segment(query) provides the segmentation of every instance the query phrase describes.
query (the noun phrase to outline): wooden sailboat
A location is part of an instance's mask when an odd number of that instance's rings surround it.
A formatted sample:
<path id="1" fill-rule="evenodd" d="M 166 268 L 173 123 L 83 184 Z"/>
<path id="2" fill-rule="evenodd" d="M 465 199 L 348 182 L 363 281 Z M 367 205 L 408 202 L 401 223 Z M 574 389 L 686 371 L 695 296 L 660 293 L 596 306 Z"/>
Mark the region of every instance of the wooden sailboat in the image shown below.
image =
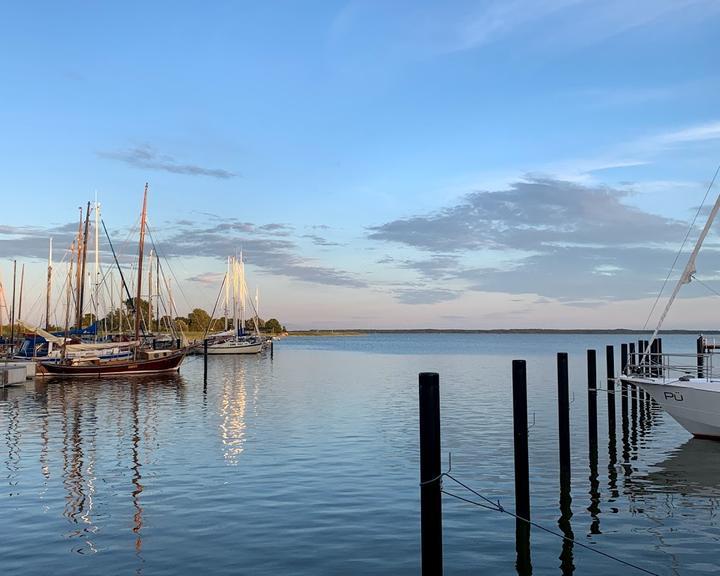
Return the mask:
<path id="1" fill-rule="evenodd" d="M 186 354 L 186 349 L 182 348 L 174 350 L 155 350 L 136 347 L 132 358 L 116 360 L 102 360 L 98 358 L 66 358 L 59 363 L 41 362 L 42 370 L 49 376 L 68 377 L 97 377 L 123 375 L 157 374 L 178 371 Z M 145 186 L 141 219 L 138 258 L 138 268 L 135 307 L 135 342 L 140 340 L 142 272 L 147 210 L 147 201 L 148 185 Z"/>

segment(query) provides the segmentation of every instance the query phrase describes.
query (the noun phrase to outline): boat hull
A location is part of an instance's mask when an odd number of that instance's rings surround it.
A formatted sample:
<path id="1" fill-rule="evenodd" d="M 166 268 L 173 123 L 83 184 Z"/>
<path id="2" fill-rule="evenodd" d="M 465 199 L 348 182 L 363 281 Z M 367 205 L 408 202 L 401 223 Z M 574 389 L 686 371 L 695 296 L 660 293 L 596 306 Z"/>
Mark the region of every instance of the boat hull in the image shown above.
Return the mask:
<path id="1" fill-rule="evenodd" d="M 720 380 L 701 379 L 675 380 L 668 380 L 630 376 L 620 378 L 624 382 L 639 386 L 643 389 L 672 417 L 689 432 L 697 437 L 720 440 Z"/>
<path id="2" fill-rule="evenodd" d="M 184 350 L 163 357 L 147 359 L 110 361 L 76 365 L 70 364 L 41 363 L 44 376 L 57 377 L 91 377 L 98 378 L 112 376 L 159 374 L 178 371 L 185 356 Z"/>
<path id="3" fill-rule="evenodd" d="M 261 352 L 263 348 L 262 342 L 252 343 L 237 343 L 232 341 L 213 345 L 208 345 L 207 351 L 208 355 L 226 355 L 249 354 L 256 354 Z"/>

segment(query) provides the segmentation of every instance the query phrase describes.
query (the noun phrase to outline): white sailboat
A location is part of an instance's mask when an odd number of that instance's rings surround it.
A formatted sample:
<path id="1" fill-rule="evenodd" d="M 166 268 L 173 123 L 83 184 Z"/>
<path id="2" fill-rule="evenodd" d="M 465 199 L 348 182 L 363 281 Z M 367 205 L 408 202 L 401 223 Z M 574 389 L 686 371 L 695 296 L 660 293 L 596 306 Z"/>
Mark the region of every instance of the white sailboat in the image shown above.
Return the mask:
<path id="1" fill-rule="evenodd" d="M 264 345 L 263 340 L 259 333 L 257 322 L 255 319 L 255 334 L 251 335 L 244 334 L 246 304 L 247 300 L 247 285 L 245 280 L 244 265 L 241 252 L 239 259 L 231 256 L 228 260 L 228 268 L 225 279 L 225 310 L 227 311 L 230 300 L 230 291 L 232 295 L 233 328 L 214 336 L 213 341 L 208 343 L 207 353 L 212 355 L 229 354 L 256 354 L 262 352 Z M 227 313 L 226 311 L 226 329 L 227 325 Z"/>
<path id="2" fill-rule="evenodd" d="M 696 271 L 696 258 L 720 208 L 720 194 L 712 209 L 681 276 L 670 297 L 653 334 L 644 350 L 638 352 L 624 369 L 620 381 L 641 387 L 669 414 L 690 433 L 697 437 L 720 439 L 720 374 L 713 374 L 713 354 L 714 346 L 702 346 L 702 352 L 695 354 L 669 354 L 651 353 L 651 348 L 674 301 L 683 285 L 690 283 Z M 710 186 L 712 186 L 719 171 L 719 167 Z"/>

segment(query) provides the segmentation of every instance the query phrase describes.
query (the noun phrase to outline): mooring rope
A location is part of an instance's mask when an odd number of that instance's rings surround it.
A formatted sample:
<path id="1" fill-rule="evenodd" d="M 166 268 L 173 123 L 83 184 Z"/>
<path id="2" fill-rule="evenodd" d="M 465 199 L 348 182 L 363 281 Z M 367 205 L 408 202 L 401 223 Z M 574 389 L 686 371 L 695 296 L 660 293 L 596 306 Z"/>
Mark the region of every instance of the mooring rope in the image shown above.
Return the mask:
<path id="1" fill-rule="evenodd" d="M 578 541 L 546 527 L 538 523 L 522 517 L 502 506 L 499 500 L 494 501 L 467 485 L 450 474 L 451 466 L 448 472 L 444 472 L 432 479 L 420 483 L 421 487 L 439 481 L 441 493 L 459 500 L 473 505 L 482 508 L 503 513 L 545 532 L 560 538 L 566 541 L 624 565 L 650 575 L 655 576 L 660 576 L 659 574 L 601 550 Z M 442 477 L 448 478 L 483 501 L 479 502 L 445 490 L 442 484 Z"/>

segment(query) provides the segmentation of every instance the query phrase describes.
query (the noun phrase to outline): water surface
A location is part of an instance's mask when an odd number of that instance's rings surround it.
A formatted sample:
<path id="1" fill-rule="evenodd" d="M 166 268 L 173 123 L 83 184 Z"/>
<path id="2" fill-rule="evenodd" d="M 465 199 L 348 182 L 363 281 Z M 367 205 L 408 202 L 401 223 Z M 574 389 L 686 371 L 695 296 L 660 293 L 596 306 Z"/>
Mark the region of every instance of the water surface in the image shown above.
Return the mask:
<path id="1" fill-rule="evenodd" d="M 536 522 L 573 534 L 575 539 L 639 564 L 658 574 L 709 574 L 718 571 L 720 444 L 693 439 L 670 418 L 657 409 L 635 411 L 623 425 L 618 397 L 614 435 L 608 429 L 607 394 L 598 393 L 599 449 L 596 456 L 588 451 L 585 350 L 598 349 L 598 376 L 605 389 L 605 344 L 618 344 L 634 337 L 598 335 L 382 334 L 365 336 L 288 338 L 275 344 L 275 357 L 209 357 L 207 387 L 202 382 L 202 358 L 189 358 L 179 376 L 125 380 L 48 382 L 0 391 L 0 429 L 4 489 L 0 493 L 0 574 L 419 574 L 419 528 L 417 372 L 434 370 L 441 374 L 443 452 L 453 451 L 453 474 L 491 498 L 513 508 L 512 428 L 510 375 L 512 358 L 528 360 L 532 515 Z M 445 574 L 515 574 L 515 526 L 512 518 L 444 498 Z M 531 559 L 534 574 L 633 574 L 632 570 L 533 529 Z M 562 514 L 558 479 L 555 353 L 570 353 L 572 453 L 572 488 Z M 665 351 L 694 351 L 693 336 L 672 336 L 664 339 Z"/>

